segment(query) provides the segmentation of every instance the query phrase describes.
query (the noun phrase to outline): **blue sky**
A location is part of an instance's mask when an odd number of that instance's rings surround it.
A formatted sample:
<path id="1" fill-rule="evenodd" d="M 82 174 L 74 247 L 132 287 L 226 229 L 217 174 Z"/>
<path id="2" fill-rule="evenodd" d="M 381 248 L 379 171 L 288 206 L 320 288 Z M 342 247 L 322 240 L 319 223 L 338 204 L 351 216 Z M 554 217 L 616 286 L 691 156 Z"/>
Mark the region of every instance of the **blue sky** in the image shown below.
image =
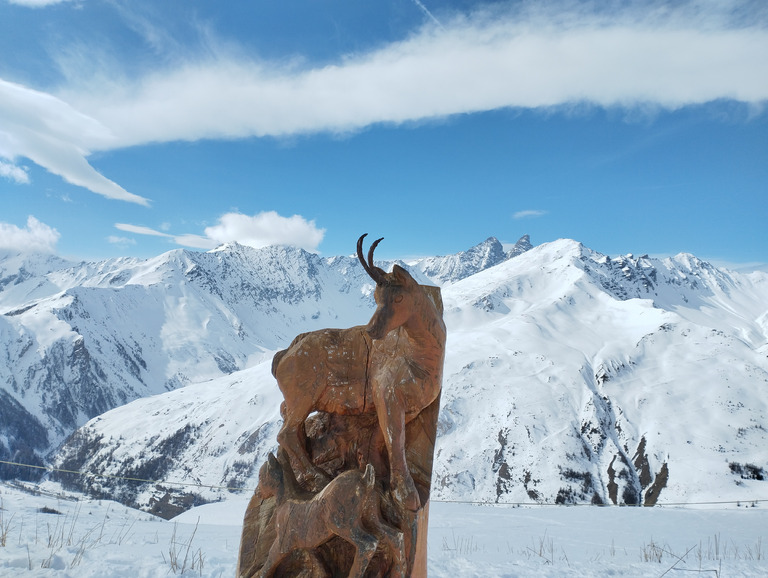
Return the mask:
<path id="1" fill-rule="evenodd" d="M 528 232 L 534 245 L 567 236 L 605 254 L 686 252 L 735 267 L 764 267 L 768 259 L 768 4 L 760 0 L 534 1 L 325 0 L 241 1 L 163 0 L 0 0 L 0 248 L 50 251 L 69 257 L 152 256 L 179 246 L 204 250 L 232 240 L 255 246 L 287 242 L 325 255 L 350 254 L 360 233 L 386 237 L 377 255 L 396 258 L 455 253 L 493 236 L 510 243 Z"/>

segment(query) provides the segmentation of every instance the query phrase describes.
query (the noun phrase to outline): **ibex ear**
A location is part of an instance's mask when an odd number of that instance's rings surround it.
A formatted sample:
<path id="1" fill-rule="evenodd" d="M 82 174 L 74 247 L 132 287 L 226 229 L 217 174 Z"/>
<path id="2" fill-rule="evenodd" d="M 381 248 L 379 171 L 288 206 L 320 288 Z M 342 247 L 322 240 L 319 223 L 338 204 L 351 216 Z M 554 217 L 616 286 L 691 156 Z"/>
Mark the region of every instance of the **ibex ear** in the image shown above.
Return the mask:
<path id="1" fill-rule="evenodd" d="M 407 270 L 396 264 L 395 264 L 392 272 L 397 282 L 403 285 L 415 284 L 416 282 L 408 272 Z"/>
<path id="2" fill-rule="evenodd" d="M 273 477 L 273 479 L 278 480 L 280 484 L 283 484 L 284 477 L 284 473 L 283 468 L 281 464 L 277 458 L 271 453 L 269 452 L 267 462 L 268 466 L 267 468 L 269 475 Z"/>

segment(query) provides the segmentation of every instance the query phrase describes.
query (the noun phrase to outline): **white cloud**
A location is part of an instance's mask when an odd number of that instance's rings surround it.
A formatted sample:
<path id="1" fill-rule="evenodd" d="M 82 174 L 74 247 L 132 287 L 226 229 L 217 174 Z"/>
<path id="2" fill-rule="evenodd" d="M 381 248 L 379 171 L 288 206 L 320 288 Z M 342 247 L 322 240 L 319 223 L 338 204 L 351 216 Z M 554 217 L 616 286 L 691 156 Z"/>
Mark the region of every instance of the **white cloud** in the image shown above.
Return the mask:
<path id="1" fill-rule="evenodd" d="M 718 258 L 705 258 L 705 260 L 717 267 L 740 273 L 749 273 L 759 271 L 768 273 L 768 263 L 759 261 L 743 262 L 739 263 Z"/>
<path id="2" fill-rule="evenodd" d="M 298 215 L 283 217 L 273 211 L 266 211 L 250 216 L 239 213 L 228 213 L 220 217 L 218 224 L 205 229 L 206 236 L 220 243 L 224 243 L 233 241 L 256 248 L 276 244 L 286 244 L 296 246 L 311 251 L 316 251 L 325 234 L 325 230 L 317 228 L 314 221 L 309 221 Z"/>
<path id="3" fill-rule="evenodd" d="M 133 84 L 67 92 L 69 100 L 111 129 L 123 145 L 167 140 L 299 134 L 320 131 L 348 131 L 383 122 L 395 123 L 509 107 L 549 107 L 584 101 L 606 107 L 651 104 L 671 109 L 725 98 L 756 104 L 768 99 L 768 30 L 758 26 L 736 29 L 723 23 L 676 18 L 635 20 L 624 18 L 613 21 L 580 12 L 548 18 L 538 15 L 465 18 L 446 23 L 442 30 L 429 25 L 413 37 L 369 53 L 350 56 L 336 64 L 313 68 L 221 58 L 152 73 Z"/>
<path id="4" fill-rule="evenodd" d="M 71 183 L 88 189 L 105 197 L 147 205 L 147 199 L 131 193 L 99 173 L 85 159 L 93 147 L 108 148 L 115 142 L 109 130 L 99 122 L 81 113 L 59 98 L 0 79 L 0 158 L 11 160 L 18 157 L 25 157 Z"/>
<path id="5" fill-rule="evenodd" d="M 235 242 L 256 248 L 277 244 L 284 244 L 299 247 L 312 252 L 316 251 L 325 234 L 325 230 L 317 228 L 314 221 L 309 221 L 298 215 L 284 217 L 273 211 L 267 211 L 251 216 L 238 213 L 228 213 L 220 217 L 216 225 L 204 229 L 205 236 L 194 234 L 184 234 L 176 235 L 156 230 L 149 227 L 120 223 L 115 224 L 116 229 L 135 234 L 163 237 L 181 246 L 203 249 L 212 249 L 221 244 Z"/>
<path id="6" fill-rule="evenodd" d="M 319 66 L 250 60 L 213 50 L 202 60 L 190 56 L 186 63 L 167 65 L 129 80 L 125 71 L 113 66 L 100 77 L 92 68 L 99 58 L 91 52 L 76 70 L 88 70 L 89 80 L 72 79 L 54 95 L 0 80 L 0 157 L 10 160 L 24 156 L 67 180 L 103 196 L 146 205 L 149 200 L 129 192 L 96 171 L 86 160 L 91 152 L 157 142 L 355 131 L 376 123 L 399 123 L 509 107 L 540 108 L 587 102 L 601 107 L 661 107 L 673 109 L 727 98 L 761 107 L 768 99 L 768 31 L 764 22 L 734 23 L 731 14 L 749 11 L 749 2 L 650 2 L 615 13 L 587 11 L 603 5 L 565 1 L 559 2 L 528 2 L 520 12 L 477 13 L 452 20 L 441 14 L 441 28 L 430 23 L 405 40 Z"/>
<path id="7" fill-rule="evenodd" d="M 30 182 L 29 177 L 24 167 L 20 167 L 13 164 L 0 161 L 0 177 L 6 178 L 20 184 L 27 184 Z"/>
<path id="8" fill-rule="evenodd" d="M 122 231 L 141 235 L 163 237 L 178 245 L 201 249 L 211 249 L 216 247 L 217 243 L 212 239 L 198 235 L 192 234 L 187 234 L 175 235 L 161 231 L 156 230 L 149 227 L 122 223 L 115 223 L 115 228 Z M 165 227 L 165 223 L 160 227 Z"/>
<path id="9" fill-rule="evenodd" d="M 176 244 L 187 247 L 209 250 L 215 248 L 219 243 L 206 237 L 194 234 L 181 234 L 183 235 L 172 236 L 173 240 Z"/>
<path id="10" fill-rule="evenodd" d="M 131 238 L 111 235 L 105 239 L 111 244 L 123 246 L 136 245 L 136 240 Z"/>
<path id="11" fill-rule="evenodd" d="M 156 236 L 165 237 L 172 237 L 172 235 L 159 231 L 153 229 L 149 227 L 143 226 L 131 225 L 133 224 L 116 223 L 115 226 L 119 230 L 131 233 L 142 235 Z"/>
<path id="12" fill-rule="evenodd" d="M 513 219 L 522 219 L 542 216 L 547 214 L 547 211 L 541 210 L 524 210 L 513 213 Z"/>
<path id="13" fill-rule="evenodd" d="M 29 215 L 25 229 L 12 224 L 0 222 L 0 248 L 14 250 L 22 252 L 54 252 L 56 244 L 60 237 L 60 233 L 55 229 L 41 222 L 34 217 Z"/>

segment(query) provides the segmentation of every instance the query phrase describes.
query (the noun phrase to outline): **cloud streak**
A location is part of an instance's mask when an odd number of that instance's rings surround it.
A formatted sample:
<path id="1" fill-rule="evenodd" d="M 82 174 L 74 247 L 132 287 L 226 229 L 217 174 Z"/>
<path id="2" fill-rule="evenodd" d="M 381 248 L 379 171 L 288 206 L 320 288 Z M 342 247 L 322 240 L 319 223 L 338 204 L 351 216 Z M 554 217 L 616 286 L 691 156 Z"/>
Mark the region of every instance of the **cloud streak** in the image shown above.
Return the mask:
<path id="1" fill-rule="evenodd" d="M 413 0 L 414 3 L 423 13 L 431 22 L 443 30 L 443 27 L 441 23 L 427 8 L 420 0 Z"/>
<path id="2" fill-rule="evenodd" d="M 73 94 L 70 101 L 112 130 L 124 146 L 157 141 L 256 136 L 282 136 L 325 131 L 336 132 L 354 131 L 376 123 L 399 123 L 509 107 L 540 108 L 585 102 L 607 107 L 651 104 L 670 109 L 724 99 L 758 104 L 768 99 L 768 31 L 761 28 L 696 28 L 677 23 L 632 24 L 623 22 L 607 24 L 589 19 L 571 21 L 567 26 L 542 25 L 537 27 L 525 22 L 480 19 L 455 21 L 437 32 L 432 26 L 408 40 L 322 68 L 298 69 L 265 63 L 218 59 L 155 74 L 108 94 Z"/>
<path id="3" fill-rule="evenodd" d="M 554 3 L 550 12 L 480 13 L 443 21 L 439 29 L 430 23 L 407 39 L 324 66 L 277 63 L 217 55 L 147 72 L 128 81 L 119 71 L 62 87 L 54 95 L 0 80 L 0 157 L 11 163 L 23 156 L 74 184 L 113 199 L 148 205 L 148 199 L 127 191 L 95 170 L 86 160 L 91 152 L 161 142 L 272 136 L 279 137 L 322 132 L 347 133 L 380 123 L 396 124 L 510 107 L 545 108 L 584 102 L 603 107 L 655 106 L 670 109 L 725 99 L 761 106 L 768 100 L 768 31 L 764 24 L 736 25 L 720 14 L 708 19 L 689 17 L 695 1 L 684 10 L 650 10 L 648 16 L 598 14 L 572 9 L 579 4 Z M 12 179 L 24 179 L 20 173 L 4 169 Z"/>
<path id="4" fill-rule="evenodd" d="M 188 247 L 207 250 L 215 248 L 218 243 L 212 239 L 203 236 L 191 234 L 174 235 L 153 229 L 149 227 L 122 223 L 115 223 L 115 228 L 122 231 L 139 235 L 161 237 L 165 238 L 178 245 Z"/>
<path id="5" fill-rule="evenodd" d="M 102 124 L 77 110 L 57 97 L 0 79 L 0 157 L 12 161 L 18 157 L 25 157 L 64 179 L 68 182 L 109 198 L 147 205 L 149 200 L 127 191 L 95 170 L 86 160 L 92 148 L 113 148 L 115 141 L 109 130 Z M 19 173 L 11 173 L 12 177 L 19 177 Z"/>
<path id="6" fill-rule="evenodd" d="M 538 217 L 547 214 L 547 211 L 541 210 L 523 210 L 514 213 L 512 217 L 516 220 Z"/>
<path id="7" fill-rule="evenodd" d="M 136 245 L 136 239 L 119 236 L 110 235 L 106 239 L 108 243 L 123 246 Z"/>
<path id="8" fill-rule="evenodd" d="M 228 213 L 221 216 L 216 225 L 205 228 L 204 235 L 190 234 L 175 235 L 147 227 L 122 223 L 114 224 L 117 229 L 129 233 L 167 238 L 178 245 L 201 249 L 212 249 L 222 244 L 236 242 L 250 247 L 259 248 L 276 244 L 285 244 L 299 247 L 312 252 L 316 251 L 325 234 L 325 229 L 318 229 L 314 221 L 308 221 L 299 215 L 284 217 L 273 211 L 265 211 L 252 216 L 236 213 Z"/>

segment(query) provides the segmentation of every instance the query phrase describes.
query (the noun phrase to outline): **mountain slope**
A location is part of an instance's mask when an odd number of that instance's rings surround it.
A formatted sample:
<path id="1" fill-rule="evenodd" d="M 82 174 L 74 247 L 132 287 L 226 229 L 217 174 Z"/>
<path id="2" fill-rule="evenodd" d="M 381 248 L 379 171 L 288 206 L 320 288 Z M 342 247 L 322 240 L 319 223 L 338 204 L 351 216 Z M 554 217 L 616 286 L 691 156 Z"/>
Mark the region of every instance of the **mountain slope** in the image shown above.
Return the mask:
<path id="1" fill-rule="evenodd" d="M 663 501 L 744 499 L 758 491 L 753 482 L 733 473 L 746 463 L 767 468 L 768 368 L 765 351 L 766 276 L 734 276 L 684 254 L 664 261 L 629 257 L 607 258 L 569 240 L 544 245 L 504 265 L 453 285 L 445 301 L 448 319 L 452 321 L 451 353 L 446 362 L 446 379 L 436 471 L 436 496 L 505 501 L 592 501 L 604 503 L 652 503 L 660 496 Z M 466 449 L 483 446 L 482 455 Z M 474 407 L 485 409 L 481 419 Z"/>
<path id="2" fill-rule="evenodd" d="M 46 454 L 60 445 L 66 436 L 90 419 L 130 401 L 174 389 L 190 383 L 216 378 L 258 364 L 301 332 L 324 327 L 344 327 L 367 322 L 373 309 L 373 283 L 353 256 L 324 258 L 299 249 L 281 246 L 254 249 L 231 243 L 209 252 L 175 250 L 147 260 L 125 258 L 76 263 L 48 255 L 0 254 L 0 402 L 0 459 L 41 465 Z M 0 463 L 0 478 L 24 475 L 24 471 Z M 423 283 L 432 281 L 413 265 L 413 275 Z"/>
<path id="3" fill-rule="evenodd" d="M 652 504 L 658 502 L 735 500 L 748 501 L 765 494 L 768 465 L 768 274 L 741 275 L 721 270 L 686 254 L 663 260 L 632 256 L 606 257 L 567 239 L 539 246 L 446 286 L 442 289 L 449 332 L 432 495 L 438 499 L 515 502 Z M 267 451 L 274 450 L 280 395 L 268 369 L 269 359 L 251 369 L 124 406 L 87 423 L 63 448 L 56 460 L 65 467 L 125 476 L 181 481 L 216 486 L 255 486 L 258 467 Z M 121 491 L 134 503 L 158 512 L 173 512 L 191 502 L 222 497 L 220 488 L 182 488 L 173 493 L 168 486 L 79 479 L 70 482 L 92 491 Z M 140 422 L 148 407 L 152 408 L 154 419 Z M 128 426 L 137 421 L 143 424 L 138 434 Z"/>
<path id="4" fill-rule="evenodd" d="M 188 383 L 221 376 L 257 363 L 262 355 L 288 342 L 296 332 L 323 326 L 344 326 L 367 322 L 372 305 L 372 282 L 352 257 L 324 259 L 304 251 L 285 247 L 270 247 L 259 250 L 233 245 L 208 253 L 175 250 L 150 260 L 123 259 L 77 264 L 37 257 L 16 260 L 16 273 L 9 264 L 13 259 L 4 259 L 4 283 L 0 292 L 0 359 L 0 393 L 4 399 L 4 418 L 0 426 L 0 459 L 11 457 L 39 463 L 41 457 L 89 419 L 132 400 L 174 389 Z M 29 262 L 37 265 L 31 273 Z"/>
<path id="5" fill-rule="evenodd" d="M 279 406 L 282 399 L 270 371 L 271 361 L 266 361 L 254 367 L 206 382 L 187 386 L 161 395 L 140 399 L 95 418 L 74 433 L 57 456 L 56 464 L 62 469 L 95 471 L 115 477 L 93 478 L 59 474 L 59 479 L 68 486 L 98 497 L 110 496 L 127 504 L 137 505 L 158 515 L 169 518 L 194 505 L 221 499 L 230 493 L 226 488 L 255 487 L 258 470 L 270 451 L 275 451 L 276 437 L 280 424 Z M 126 482 L 117 477 L 181 482 L 181 485 Z M 208 487 L 195 487 L 198 483 Z"/>

